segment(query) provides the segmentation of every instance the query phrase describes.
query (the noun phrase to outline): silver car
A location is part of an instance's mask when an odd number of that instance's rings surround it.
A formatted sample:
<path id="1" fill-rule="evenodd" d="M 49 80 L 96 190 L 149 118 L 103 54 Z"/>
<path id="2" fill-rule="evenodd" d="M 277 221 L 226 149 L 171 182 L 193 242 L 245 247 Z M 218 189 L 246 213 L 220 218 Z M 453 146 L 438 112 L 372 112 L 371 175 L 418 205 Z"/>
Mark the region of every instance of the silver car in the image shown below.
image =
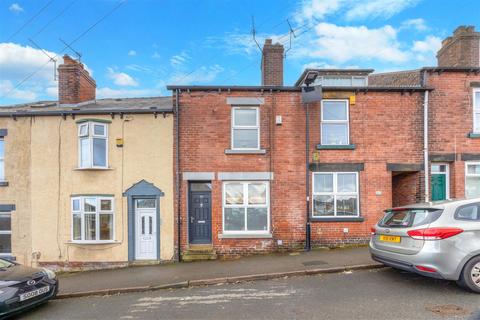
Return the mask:
<path id="1" fill-rule="evenodd" d="M 385 215 L 372 229 L 372 237 L 370 243 L 370 251 L 373 259 L 388 266 L 417 273 L 423 275 L 436 278 L 456 281 L 460 285 L 475 292 L 480 293 L 480 198 L 465 200 L 453 200 L 410 205 L 385 211 Z"/>

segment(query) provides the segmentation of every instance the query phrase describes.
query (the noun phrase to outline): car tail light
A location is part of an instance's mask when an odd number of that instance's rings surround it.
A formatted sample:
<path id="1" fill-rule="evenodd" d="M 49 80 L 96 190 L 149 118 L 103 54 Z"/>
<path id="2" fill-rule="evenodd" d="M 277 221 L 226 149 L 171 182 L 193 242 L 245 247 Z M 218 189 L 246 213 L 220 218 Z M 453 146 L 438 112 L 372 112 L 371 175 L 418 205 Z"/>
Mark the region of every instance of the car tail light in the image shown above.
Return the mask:
<path id="1" fill-rule="evenodd" d="M 428 228 L 424 229 L 411 230 L 406 233 L 412 238 L 419 240 L 440 240 L 452 237 L 459 234 L 465 230 L 458 228 Z"/>
<path id="2" fill-rule="evenodd" d="M 437 271 L 436 269 L 428 267 L 422 266 L 416 266 L 414 267 L 420 271 L 432 273 L 436 273 Z"/>
<path id="3" fill-rule="evenodd" d="M 376 234 L 376 228 L 375 227 L 371 227 L 371 234 L 372 236 Z"/>

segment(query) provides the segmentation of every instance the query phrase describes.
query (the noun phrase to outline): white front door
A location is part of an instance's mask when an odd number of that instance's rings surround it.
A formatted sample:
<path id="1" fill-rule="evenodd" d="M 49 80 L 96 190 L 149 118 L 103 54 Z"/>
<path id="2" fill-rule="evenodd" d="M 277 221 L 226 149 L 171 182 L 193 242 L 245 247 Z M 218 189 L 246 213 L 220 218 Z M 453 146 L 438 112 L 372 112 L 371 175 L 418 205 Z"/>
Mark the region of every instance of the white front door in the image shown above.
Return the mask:
<path id="1" fill-rule="evenodd" d="M 138 199 L 136 202 L 136 210 L 135 214 L 136 218 L 136 224 L 135 228 L 136 232 L 135 245 L 136 243 L 135 258 L 137 260 L 157 260 L 157 232 L 156 209 L 155 199 Z"/>

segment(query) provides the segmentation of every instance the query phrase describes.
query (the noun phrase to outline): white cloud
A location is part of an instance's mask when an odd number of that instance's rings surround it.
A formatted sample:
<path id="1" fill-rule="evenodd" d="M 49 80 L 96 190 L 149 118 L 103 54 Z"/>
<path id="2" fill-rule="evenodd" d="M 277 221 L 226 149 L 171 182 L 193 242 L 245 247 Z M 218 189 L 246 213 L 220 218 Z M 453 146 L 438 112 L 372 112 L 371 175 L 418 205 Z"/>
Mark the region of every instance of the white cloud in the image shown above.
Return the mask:
<path id="1" fill-rule="evenodd" d="M 152 58 L 158 59 L 162 57 L 161 56 L 156 50 L 152 55 Z"/>
<path id="2" fill-rule="evenodd" d="M 217 64 L 212 66 L 202 66 L 192 72 L 186 73 L 188 72 L 178 72 L 174 73 L 172 77 L 169 80 L 170 83 L 179 84 L 205 83 L 207 83 L 214 81 L 220 73 L 221 74 L 224 70 L 224 68 Z"/>
<path id="3" fill-rule="evenodd" d="M 412 28 L 418 31 L 424 31 L 428 30 L 428 28 L 424 19 L 420 18 L 415 18 L 417 19 L 410 19 L 406 20 L 401 24 L 400 29 L 412 29 Z"/>
<path id="4" fill-rule="evenodd" d="M 415 57 L 416 60 L 425 64 L 432 65 L 436 64 L 436 54 L 441 47 L 442 42 L 441 38 L 435 36 L 429 35 L 424 40 L 414 41 L 412 48 L 412 53 Z"/>
<path id="5" fill-rule="evenodd" d="M 190 56 L 185 52 L 181 52 L 180 54 L 172 56 L 170 60 L 170 64 L 174 67 L 179 67 L 186 63 L 190 58 Z"/>
<path id="6" fill-rule="evenodd" d="M 304 50 L 303 53 L 310 57 L 328 59 L 338 63 L 342 63 L 356 59 L 363 60 L 377 60 L 397 63 L 406 61 L 408 56 L 400 47 L 397 37 L 397 33 L 395 29 L 388 25 L 380 28 L 370 29 L 365 26 L 360 26 L 356 27 L 350 26 L 338 26 L 334 24 L 326 23 L 320 23 L 315 28 L 316 37 L 308 50 Z"/>
<path id="7" fill-rule="evenodd" d="M 136 56 L 137 54 L 138 53 L 134 50 L 129 50 L 128 52 L 128 56 Z"/>
<path id="8" fill-rule="evenodd" d="M 0 82 L 2 82 L 2 91 L 0 94 L 0 99 L 16 99 L 24 101 L 40 98 L 46 98 L 46 91 L 48 87 L 56 87 L 57 83 L 54 80 L 54 65 L 44 53 L 38 49 L 13 43 L 0 43 Z M 57 61 L 57 65 L 63 63 L 63 60 L 59 54 Z M 51 56 L 57 56 L 56 52 L 46 51 Z M 23 83 L 16 88 L 14 87 L 23 81 Z"/>
<path id="9" fill-rule="evenodd" d="M 346 1 L 342 0 L 304 0 L 300 9 L 297 13 L 297 20 L 309 20 L 315 18 L 322 19 L 328 14 L 334 13 L 339 10 L 341 6 Z"/>
<path id="10" fill-rule="evenodd" d="M 156 89 L 115 89 L 108 87 L 103 87 L 101 88 L 97 88 L 96 94 L 98 99 L 107 98 L 124 98 L 137 97 L 160 96 L 160 90 Z"/>
<path id="11" fill-rule="evenodd" d="M 18 13 L 22 12 L 25 10 L 17 3 L 12 3 L 14 4 L 10 5 L 9 9 L 11 12 Z"/>
<path id="12" fill-rule="evenodd" d="M 346 14 L 346 18 L 350 20 L 358 19 L 373 18 L 389 18 L 409 7 L 416 5 L 420 0 L 369 0 L 367 1 L 354 1 L 354 3 L 348 10 Z"/>
<path id="13" fill-rule="evenodd" d="M 113 68 L 109 67 L 108 69 L 107 67 L 107 75 L 114 83 L 115 84 L 119 86 L 138 86 L 138 82 L 132 77 L 126 73 L 122 72 L 116 72 Z"/>

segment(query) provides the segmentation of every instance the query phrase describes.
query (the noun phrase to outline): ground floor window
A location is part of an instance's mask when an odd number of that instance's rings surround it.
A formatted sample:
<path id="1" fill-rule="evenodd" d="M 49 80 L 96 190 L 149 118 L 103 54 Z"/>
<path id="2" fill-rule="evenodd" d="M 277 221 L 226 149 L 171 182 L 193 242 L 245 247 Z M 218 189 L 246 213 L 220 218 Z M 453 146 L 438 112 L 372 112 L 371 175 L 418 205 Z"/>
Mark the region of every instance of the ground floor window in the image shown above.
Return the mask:
<path id="1" fill-rule="evenodd" d="M 12 235 L 11 228 L 11 213 L 9 212 L 4 212 L 0 213 L 0 255 L 7 255 L 11 254 L 11 233 Z"/>
<path id="2" fill-rule="evenodd" d="M 471 198 L 480 197 L 480 162 L 476 162 L 478 163 L 467 163 L 466 166 L 466 176 L 465 195 L 467 198 Z"/>
<path id="3" fill-rule="evenodd" d="M 270 220 L 269 199 L 269 182 L 255 181 L 257 182 L 225 182 L 223 188 L 223 233 L 268 233 Z"/>
<path id="4" fill-rule="evenodd" d="M 321 218 L 324 217 L 355 217 L 359 216 L 358 176 L 356 172 L 351 173 L 347 172 L 335 173 L 322 173 L 313 173 L 313 197 L 312 216 Z"/>
<path id="5" fill-rule="evenodd" d="M 110 241 L 114 240 L 114 205 L 112 197 L 105 197 L 86 196 L 82 197 L 74 197 L 71 199 L 72 213 L 72 241 L 79 242 L 95 242 Z"/>

